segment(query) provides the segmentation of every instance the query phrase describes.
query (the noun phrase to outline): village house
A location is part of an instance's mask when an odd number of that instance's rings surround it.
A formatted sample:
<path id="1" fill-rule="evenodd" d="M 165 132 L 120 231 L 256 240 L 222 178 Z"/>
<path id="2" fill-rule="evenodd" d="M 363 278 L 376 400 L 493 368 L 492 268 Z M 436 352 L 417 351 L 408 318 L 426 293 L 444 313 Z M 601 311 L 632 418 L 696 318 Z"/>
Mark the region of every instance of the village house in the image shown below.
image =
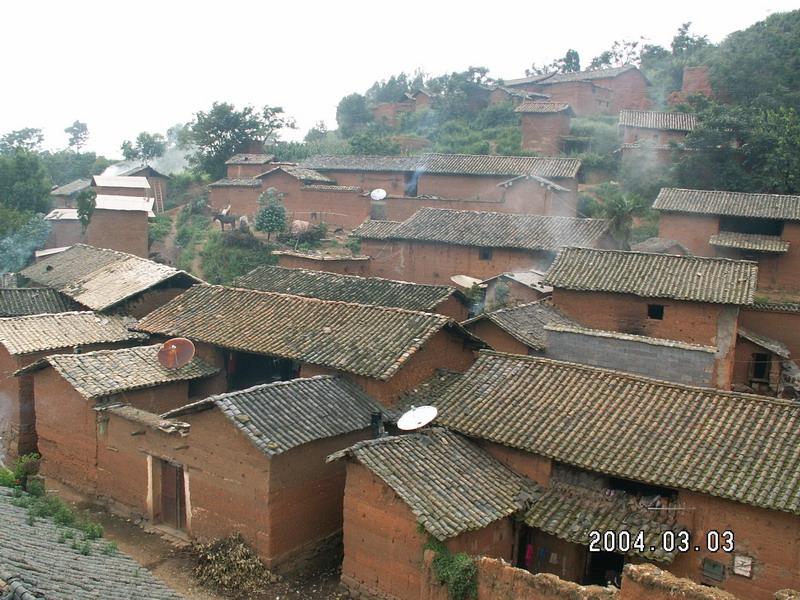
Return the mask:
<path id="1" fill-rule="evenodd" d="M 327 300 L 284 294 L 218 286 L 198 285 L 146 316 L 136 325 L 138 330 L 161 336 L 184 336 L 195 342 L 199 354 L 210 363 L 224 368 L 229 392 L 257 384 L 323 374 L 341 374 L 386 406 L 392 406 L 402 394 L 433 375 L 438 367 L 462 372 L 473 362 L 475 349 L 485 346 L 449 317 L 432 313 Z"/>
<path id="2" fill-rule="evenodd" d="M 32 379 L 28 376 L 17 378 L 13 376 L 16 371 L 37 361 L 43 357 L 57 352 L 82 351 L 135 344 L 148 337 L 141 333 L 129 331 L 130 319 L 119 316 L 98 315 L 91 312 L 65 312 L 54 314 L 42 314 L 4 318 L 0 318 L 0 461 L 5 462 L 7 457 L 15 457 L 35 451 L 37 446 L 36 425 Z"/>
<path id="3" fill-rule="evenodd" d="M 10 288 L 0 287 L 0 318 L 73 311 L 78 308 L 76 304 L 55 290 L 48 288 Z"/>
<path id="4" fill-rule="evenodd" d="M 133 255 L 111 250 L 78 244 L 64 251 L 42 259 L 21 271 L 20 275 L 30 284 L 54 289 L 81 306 L 99 312 L 124 314 L 139 318 L 165 303 L 200 281 L 186 272 Z"/>
<path id="5" fill-rule="evenodd" d="M 98 481 L 105 467 L 97 462 L 97 429 L 102 426 L 102 410 L 108 406 L 125 405 L 156 415 L 187 404 L 191 398 L 204 398 L 203 387 L 195 384 L 218 373 L 218 369 L 197 358 L 178 369 L 168 369 L 159 363 L 157 356 L 161 344 L 127 348 L 95 351 L 77 354 L 53 354 L 42 357 L 16 372 L 18 377 L 26 377 L 31 381 L 35 408 L 38 450 L 42 457 L 41 473 L 94 497 L 98 492 Z M 130 469 L 123 468 L 113 473 L 104 473 L 119 485 L 130 476 Z"/>
<path id="6" fill-rule="evenodd" d="M 516 354 L 538 355 L 545 353 L 547 346 L 547 337 L 546 326 L 551 324 L 574 325 L 575 323 L 555 308 L 546 300 L 545 300 L 485 312 L 462 323 L 466 329 L 485 342 L 494 350 Z"/>
<path id="7" fill-rule="evenodd" d="M 269 169 L 268 165 L 274 161 L 274 155 L 259 153 L 251 154 L 237 154 L 233 156 L 226 161 L 226 177 L 231 179 L 256 177 Z"/>
<path id="8" fill-rule="evenodd" d="M 119 176 L 132 177 L 145 177 L 152 191 L 152 196 L 156 201 L 156 206 L 161 208 L 158 209 L 163 211 L 163 198 L 167 195 L 170 176 L 157 170 L 148 164 L 135 166 L 118 173 Z"/>
<path id="9" fill-rule="evenodd" d="M 112 176 L 96 175 L 91 178 L 91 184 L 90 188 L 98 195 L 121 196 L 127 196 L 141 198 L 153 198 L 153 191 L 146 177 L 140 176 Z"/>
<path id="10" fill-rule="evenodd" d="M 317 252 L 306 252 L 286 250 L 273 250 L 271 254 L 276 257 L 278 266 L 286 268 L 315 270 L 348 275 L 359 275 L 364 277 L 368 272 L 369 257 L 361 255 L 339 254 L 332 254 Z"/>
<path id="11" fill-rule="evenodd" d="M 516 564 L 534 571 L 558 569 L 560 578 L 582 582 L 596 581 L 610 571 L 621 572 L 623 563 L 629 560 L 615 542 L 604 552 L 587 552 L 591 530 L 632 533 L 647 524 L 644 560 L 658 561 L 673 574 L 753 600 L 770 600 L 775 590 L 797 585 L 800 574 L 797 532 L 800 521 L 800 500 L 794 492 L 800 483 L 800 474 L 791 468 L 800 430 L 800 404 L 763 397 L 678 384 L 621 372 L 546 359 L 483 351 L 475 364 L 444 391 L 438 403 L 438 423 L 480 442 L 483 448 L 514 471 L 562 496 L 544 505 L 534 500 L 517 531 Z M 666 530 L 691 534 L 688 552 L 671 552 L 662 533 Z M 648 506 L 660 507 L 662 511 L 645 511 Z M 573 527 L 579 514 L 582 527 Z"/>
<path id="12" fill-rule="evenodd" d="M 452 287 L 427 285 L 377 278 L 368 278 L 302 269 L 291 269 L 274 266 L 261 266 L 233 281 L 233 286 L 261 291 L 282 293 L 320 299 L 399 308 L 418 311 L 436 313 L 448 316 L 459 322 L 467 318 L 471 304 L 464 294 Z"/>
<path id="13" fill-rule="evenodd" d="M 520 113 L 522 134 L 522 147 L 524 151 L 547 155 L 556 155 L 563 150 L 563 137 L 569 135 L 571 118 L 576 115 L 569 104 L 563 103 L 535 101 L 526 101 L 521 103 L 515 108 L 515 112 Z"/>
<path id="14" fill-rule="evenodd" d="M 55 208 L 76 208 L 76 196 L 81 192 L 89 188 L 92 183 L 90 179 L 77 179 L 66 184 L 54 188 L 50 193 L 52 204 Z"/>
<path id="15" fill-rule="evenodd" d="M 510 214 L 487 212 L 423 208 L 404 222 L 366 221 L 351 234 L 361 240 L 361 253 L 370 256 L 369 275 L 432 284 L 450 284 L 454 275 L 465 275 L 482 280 L 506 272 L 534 269 L 546 270 L 558 249 L 570 245 L 593 246 L 611 243 L 607 233 L 609 224 L 607 220 Z"/>
<path id="16" fill-rule="evenodd" d="M 551 73 L 504 81 L 505 87 L 550 95 L 550 101 L 569 104 L 578 116 L 586 116 L 600 114 L 613 115 L 624 109 L 647 110 L 652 104 L 648 94 L 649 82 L 640 70 L 632 64 L 620 67 L 583 71 L 572 73 Z"/>
<path id="17" fill-rule="evenodd" d="M 688 133 L 696 128 L 696 116 L 692 113 L 631 110 L 624 110 L 619 113 L 619 125 L 622 141 L 621 149 L 623 164 L 645 163 L 647 167 L 670 164 L 673 147 L 682 143 Z"/>
<path id="18" fill-rule="evenodd" d="M 543 283 L 546 275 L 545 271 L 537 271 L 531 270 L 502 273 L 480 282 L 479 287 L 484 290 L 483 298 L 484 310 L 489 311 L 505 307 L 515 306 L 519 304 L 524 304 L 539 300 L 550 295 L 552 288 Z"/>
<path id="19" fill-rule="evenodd" d="M 712 364 L 705 363 L 704 369 L 708 370 L 709 384 L 722 389 L 730 389 L 733 377 L 739 308 L 753 304 L 758 269 L 756 264 L 750 261 L 580 248 L 565 248 L 560 252 L 548 273 L 545 283 L 553 287 L 552 300 L 554 306 L 586 328 L 682 342 L 716 348 Z M 669 370 L 687 368 L 680 360 L 676 365 L 658 350 L 674 354 L 673 346 L 650 344 L 651 351 L 644 356 L 651 360 L 652 369 L 665 379 L 674 379 Z M 602 344 L 609 336 L 592 336 L 593 344 Z M 618 336 L 613 345 L 617 347 L 626 339 Z M 584 347 L 591 348 L 587 340 Z"/>

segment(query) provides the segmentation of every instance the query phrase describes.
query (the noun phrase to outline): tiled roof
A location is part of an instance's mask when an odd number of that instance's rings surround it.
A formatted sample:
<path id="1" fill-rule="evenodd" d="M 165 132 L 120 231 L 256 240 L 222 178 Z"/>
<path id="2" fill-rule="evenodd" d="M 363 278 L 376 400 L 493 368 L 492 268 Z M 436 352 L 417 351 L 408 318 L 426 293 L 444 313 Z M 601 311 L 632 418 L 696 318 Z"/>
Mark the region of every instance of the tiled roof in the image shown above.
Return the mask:
<path id="1" fill-rule="evenodd" d="M 309 182 L 323 184 L 335 184 L 334 180 L 310 168 L 283 165 L 269 170 L 259 175 L 259 179 L 276 171 L 281 171 L 303 182 Z"/>
<path id="2" fill-rule="evenodd" d="M 582 71 L 571 73 L 553 73 L 509 80 L 505 82 L 505 86 L 512 86 L 533 83 L 538 83 L 544 85 L 577 81 L 589 81 L 597 79 L 603 79 L 616 77 L 627 71 L 638 68 L 633 65 L 625 65 L 621 67 Z"/>
<path id="3" fill-rule="evenodd" d="M 302 189 L 307 190 L 313 191 L 330 192 L 362 192 L 362 188 L 357 186 L 331 185 L 304 185 Z"/>
<path id="4" fill-rule="evenodd" d="M 53 288 L 82 305 L 94 310 L 103 311 L 174 277 L 186 285 L 200 281 L 186 272 L 149 260 L 121 252 L 78 244 L 65 251 L 41 260 L 21 271 L 21 275 L 38 285 Z"/>
<path id="5" fill-rule="evenodd" d="M 708 190 L 700 190 L 669 188 L 662 188 L 652 207 L 657 210 L 703 214 L 800 221 L 800 195 L 785 195 Z"/>
<path id="6" fill-rule="evenodd" d="M 456 293 L 455 288 L 441 285 L 429 285 L 371 277 L 369 278 L 318 271 L 270 266 L 261 266 L 234 281 L 234 286 L 268 292 L 276 292 L 322 299 L 391 307 L 430 312 L 434 312 L 438 305 Z"/>
<path id="7" fill-rule="evenodd" d="M 571 178 L 576 176 L 581 166 L 581 159 L 571 158 L 514 156 L 452 154 L 430 153 L 415 157 L 359 156 L 318 156 L 307 159 L 300 166 L 317 170 L 391 171 L 411 172 L 415 171 L 438 174 L 504 176 L 532 174 L 547 178 Z"/>
<path id="8" fill-rule="evenodd" d="M 0 318 L 0 343 L 12 354 L 24 354 L 87 345 L 145 339 L 146 335 L 130 331 L 127 327 L 135 321 L 126 317 L 110 315 L 100 315 L 90 312 L 66 312 L 64 313 L 32 315 L 28 316 Z"/>
<path id="9" fill-rule="evenodd" d="M 748 340 L 761 347 L 769 350 L 778 356 L 785 359 L 790 358 L 791 354 L 790 350 L 786 345 L 779 341 L 764 335 L 752 331 L 740 325 L 737 330 L 737 334 L 743 338 Z"/>
<path id="10" fill-rule="evenodd" d="M 698 352 L 705 352 L 710 354 L 714 354 L 718 351 L 717 347 L 648 336 L 633 334 L 610 330 L 603 330 L 587 328 L 579 325 L 569 324 L 560 324 L 554 323 L 543 326 L 546 331 L 551 331 L 576 334 L 591 337 L 607 338 L 621 340 L 631 341 L 650 345 L 682 349 Z"/>
<path id="11" fill-rule="evenodd" d="M 255 386 L 244 390 L 213 396 L 199 402 L 165 413 L 163 417 L 169 419 L 216 405 L 231 422 L 257 447 L 268 456 L 276 456 L 303 444 L 365 429 L 370 426 L 372 412 L 383 412 L 381 406 L 357 386 L 340 377 L 332 376 L 317 376 Z"/>
<path id="12" fill-rule="evenodd" d="M 48 288 L 0 288 L 0 317 L 8 317 L 50 313 L 57 313 L 75 310 L 75 305 L 68 299 L 55 290 Z"/>
<path id="13" fill-rule="evenodd" d="M 156 414 L 124 404 L 111 404 L 102 407 L 102 411 L 117 415 L 128 421 L 137 423 L 146 427 L 166 433 L 171 434 L 176 433 L 183 437 L 189 436 L 190 428 L 190 424 L 173 419 L 168 419 Z"/>
<path id="14" fill-rule="evenodd" d="M 143 331 L 168 335 L 178 335 L 224 347 L 248 352 L 277 356 L 379 379 L 389 379 L 432 335 L 445 328 L 457 330 L 464 336 L 469 335 L 449 318 L 441 315 L 399 309 L 321 300 L 290 295 L 217 286 L 201 285 L 192 288 L 142 319 L 137 328 Z"/>
<path id="15" fill-rule="evenodd" d="M 47 356 L 17 373 L 25 373 L 51 365 L 61 376 L 85 398 L 92 400 L 127 391 L 152 387 L 171 382 L 199 379 L 216 374 L 219 370 L 196 357 L 188 364 L 178 369 L 168 369 L 160 365 L 157 356 L 161 344 L 110 350 L 104 350 L 79 354 L 60 354 Z"/>
<path id="16" fill-rule="evenodd" d="M 160 172 L 150 165 L 146 164 L 140 164 L 140 165 L 129 168 L 119 173 L 120 176 L 133 176 L 141 174 L 146 177 L 149 176 L 161 177 L 169 179 L 171 178 L 168 174 Z"/>
<path id="17" fill-rule="evenodd" d="M 258 154 L 252 153 L 250 154 L 245 153 L 234 155 L 226 161 L 225 165 L 242 165 L 251 164 L 264 165 L 274 160 L 274 155 L 268 154 Z"/>
<path id="18" fill-rule="evenodd" d="M 403 223 L 399 221 L 377 220 L 370 219 L 365 221 L 352 231 L 351 236 L 366 239 L 390 239 L 395 230 Z"/>
<path id="19" fill-rule="evenodd" d="M 536 101 L 523 101 L 515 108 L 515 112 L 524 113 L 548 113 L 573 112 L 569 104 L 565 103 Z"/>
<path id="20" fill-rule="evenodd" d="M 307 260 L 319 261 L 324 263 L 330 261 L 369 261 L 371 257 L 358 255 L 349 255 L 327 254 L 316 252 L 306 252 L 286 250 L 274 250 L 270 253 L 275 256 L 289 256 Z"/>
<path id="21" fill-rule="evenodd" d="M 498 520 L 518 512 L 538 492 L 538 486 L 510 470 L 483 450 L 459 435 L 437 428 L 405 435 L 386 437 L 358 443 L 329 457 L 329 461 L 346 457 L 354 459 L 381 478 L 409 507 L 421 525 L 432 535 L 442 541 L 468 531 L 481 529 Z"/>
<path id="22" fill-rule="evenodd" d="M 11 272 L 0 272 L 0 287 L 5 288 L 14 288 L 18 287 L 18 278 L 16 273 Z"/>
<path id="23" fill-rule="evenodd" d="M 257 178 L 224 178 L 217 181 L 210 183 L 208 187 L 247 187 L 256 188 L 261 187 L 262 181 Z"/>
<path id="24" fill-rule="evenodd" d="M 724 231 L 711 236 L 709 240 L 710 245 L 763 252 L 778 253 L 783 253 L 789 251 L 789 242 L 781 239 L 780 236 L 741 233 Z"/>
<path id="25" fill-rule="evenodd" d="M 792 302 L 762 301 L 757 301 L 750 308 L 754 310 L 773 312 L 796 313 L 800 313 L 800 303 Z"/>
<path id="26" fill-rule="evenodd" d="M 97 175 L 92 177 L 92 185 L 96 187 L 126 188 L 135 189 L 148 190 L 152 188 L 145 177 L 137 176 L 105 176 Z"/>
<path id="27" fill-rule="evenodd" d="M 656 511 L 650 511 L 639 505 L 636 498 L 615 490 L 613 495 L 605 493 L 611 490 L 593 490 L 554 481 L 532 505 L 524 519 L 526 524 L 569 542 L 588 546 L 590 531 L 627 531 L 633 541 L 640 533 L 644 534 L 644 551 L 631 550 L 628 554 L 660 562 L 671 562 L 677 553 L 663 551 L 662 533 L 672 531 L 676 534 L 684 528 L 662 522 L 660 514 Z M 657 550 L 651 551 L 651 546 Z"/>
<path id="28" fill-rule="evenodd" d="M 696 126 L 696 115 L 692 113 L 648 111 L 634 110 L 621 110 L 619 117 L 619 125 L 623 126 L 670 131 L 693 131 Z"/>
<path id="29" fill-rule="evenodd" d="M 463 323 L 469 330 L 469 325 L 484 320 L 489 320 L 501 329 L 522 343 L 536 350 L 544 350 L 546 339 L 545 326 L 551 324 L 558 324 L 571 325 L 575 323 L 559 311 L 549 302 L 549 301 L 541 300 L 509 308 L 505 308 L 485 313 Z"/>
<path id="30" fill-rule="evenodd" d="M 593 245 L 605 234 L 610 222 L 600 219 L 587 219 L 474 211 L 428 208 L 420 209 L 394 229 L 386 238 L 395 239 L 426 241 L 469 246 L 517 248 L 532 250 L 554 250 L 569 245 Z M 358 237 L 365 237 L 363 231 L 358 231 Z"/>
<path id="31" fill-rule="evenodd" d="M 643 297 L 664 298 L 711 303 L 747 305 L 752 304 L 756 287 L 757 267 L 756 262 L 714 258 L 582 248 L 564 248 L 559 253 L 549 271 L 545 283 L 554 287 L 583 291 L 593 291 L 632 294 Z"/>
<path id="32" fill-rule="evenodd" d="M 460 378 L 462 373 L 451 371 L 444 369 L 437 369 L 435 373 L 431 378 L 420 384 L 415 388 L 405 393 L 399 400 L 395 408 L 395 412 L 393 416 L 398 418 L 405 412 L 413 407 L 417 407 L 434 404 L 442 394 Z"/>
<path id="33" fill-rule="evenodd" d="M 800 440 L 800 404 L 758 396 L 665 382 L 611 370 L 539 358 L 483 351 L 470 369 L 440 398 L 438 423 L 470 436 L 483 438 L 587 470 L 649 484 L 704 493 L 760 507 L 800 514 L 800 456 L 796 453 Z"/>
<path id="34" fill-rule="evenodd" d="M 91 183 L 91 179 L 78 179 L 53 189 L 50 193 L 56 196 L 70 196 L 90 187 Z"/>
<path id="35" fill-rule="evenodd" d="M 687 255 L 691 253 L 682 244 L 675 240 L 657 237 L 652 237 L 640 242 L 632 245 L 631 248 L 634 251 L 650 253 L 680 253 Z"/>
<path id="36" fill-rule="evenodd" d="M 14 505 L 14 492 L 10 489 L 0 487 L 0 521 L 2 528 L 0 539 L 0 580 L 6 583 L 0 590 L 0 600 L 66 599 L 73 600 L 130 600 L 137 599 L 160 600 L 180 600 L 181 596 L 169 589 L 129 556 L 118 550 L 108 552 L 105 548 L 109 541 L 103 539 L 81 542 L 88 545 L 90 552 L 85 555 L 68 543 L 58 543 L 66 528 L 45 517 L 31 518 L 27 508 Z M 70 530 L 76 539 L 80 539 L 80 531 Z"/>

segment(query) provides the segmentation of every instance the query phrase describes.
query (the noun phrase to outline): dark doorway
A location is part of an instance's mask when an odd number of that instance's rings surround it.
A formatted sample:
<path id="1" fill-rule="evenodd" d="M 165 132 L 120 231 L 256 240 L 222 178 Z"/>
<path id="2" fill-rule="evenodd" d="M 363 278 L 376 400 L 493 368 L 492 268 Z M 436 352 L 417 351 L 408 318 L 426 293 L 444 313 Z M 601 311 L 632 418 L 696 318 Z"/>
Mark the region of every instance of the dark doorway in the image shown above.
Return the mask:
<path id="1" fill-rule="evenodd" d="M 753 371 L 752 380 L 758 382 L 769 382 L 770 364 L 770 355 L 766 353 L 753 353 Z"/>
<path id="2" fill-rule="evenodd" d="M 584 585 L 605 585 L 612 583 L 618 587 L 620 586 L 621 577 L 624 564 L 624 556 L 619 554 L 610 552 L 590 552 L 586 579 Z"/>
<path id="3" fill-rule="evenodd" d="M 298 376 L 299 370 L 296 363 L 291 360 L 257 354 L 253 354 L 241 352 L 233 352 L 229 355 L 227 364 L 228 384 L 228 391 L 235 391 L 245 389 L 256 385 L 292 379 Z"/>
<path id="4" fill-rule="evenodd" d="M 164 524 L 180 530 L 185 529 L 185 506 L 186 508 L 183 469 L 181 465 L 161 460 L 161 517 Z"/>

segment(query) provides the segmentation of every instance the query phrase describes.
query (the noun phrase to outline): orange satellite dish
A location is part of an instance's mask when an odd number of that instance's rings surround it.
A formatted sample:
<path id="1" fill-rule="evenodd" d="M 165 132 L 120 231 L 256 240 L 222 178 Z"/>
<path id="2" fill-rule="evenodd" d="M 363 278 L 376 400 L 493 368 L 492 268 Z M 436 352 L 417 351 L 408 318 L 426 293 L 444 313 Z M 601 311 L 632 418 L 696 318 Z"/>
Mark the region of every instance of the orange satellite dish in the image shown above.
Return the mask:
<path id="1" fill-rule="evenodd" d="M 159 350 L 157 355 L 159 363 L 164 367 L 172 370 L 180 368 L 190 362 L 195 354 L 195 346 L 189 339 L 183 338 L 173 338 L 165 342 Z"/>

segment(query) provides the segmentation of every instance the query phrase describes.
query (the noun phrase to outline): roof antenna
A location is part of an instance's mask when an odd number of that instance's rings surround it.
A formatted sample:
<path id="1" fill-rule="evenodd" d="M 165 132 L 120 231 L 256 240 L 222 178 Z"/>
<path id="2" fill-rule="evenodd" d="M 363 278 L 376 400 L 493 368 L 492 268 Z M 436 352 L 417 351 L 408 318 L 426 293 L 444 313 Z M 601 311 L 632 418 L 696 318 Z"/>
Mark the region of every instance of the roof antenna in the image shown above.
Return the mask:
<path id="1" fill-rule="evenodd" d="M 376 201 L 384 200 L 387 196 L 387 191 L 381 188 L 376 188 L 369 193 L 371 200 Z"/>
<path id="2" fill-rule="evenodd" d="M 397 426 L 400 430 L 407 431 L 412 431 L 417 430 L 432 422 L 436 417 L 438 413 L 438 409 L 433 406 L 424 406 L 416 407 L 412 406 L 409 410 L 400 417 L 397 422 Z"/>
<path id="3" fill-rule="evenodd" d="M 173 338 L 166 341 L 158 351 L 157 356 L 159 362 L 165 369 L 175 370 L 184 366 L 190 362 L 195 354 L 195 346 L 189 339 L 183 338 Z"/>

